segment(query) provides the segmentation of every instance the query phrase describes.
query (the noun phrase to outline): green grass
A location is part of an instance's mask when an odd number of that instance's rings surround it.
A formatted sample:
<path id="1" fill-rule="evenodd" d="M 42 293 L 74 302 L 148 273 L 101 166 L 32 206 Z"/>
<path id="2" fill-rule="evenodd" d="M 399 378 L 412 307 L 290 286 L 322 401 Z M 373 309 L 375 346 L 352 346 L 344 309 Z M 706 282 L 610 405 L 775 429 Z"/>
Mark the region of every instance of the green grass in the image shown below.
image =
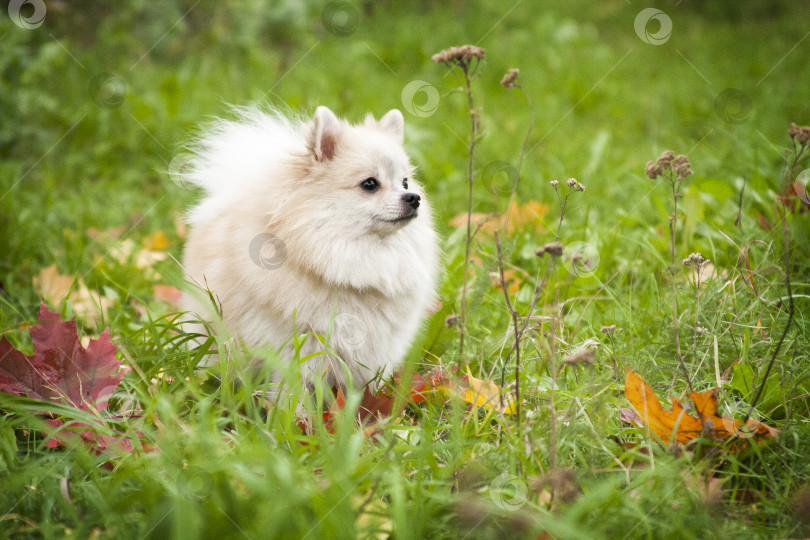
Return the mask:
<path id="1" fill-rule="evenodd" d="M 44 448 L 43 424 L 30 400 L 0 395 L 0 537 L 196 538 L 461 537 L 658 538 L 802 537 L 810 534 L 807 510 L 810 493 L 810 369 L 808 297 L 810 213 L 794 197 L 787 215 L 795 314 L 756 413 L 782 431 L 778 441 L 736 454 L 699 445 L 678 452 L 618 419 L 628 400 L 618 396 L 612 358 L 642 374 L 661 396 L 684 397 L 689 388 L 675 357 L 672 317 L 672 279 L 677 292 L 681 346 L 695 390 L 717 387 L 715 366 L 725 378 L 724 413 L 746 409 L 787 323 L 784 248 L 776 207 L 789 123 L 810 124 L 806 28 L 801 7 L 788 2 L 684 3 L 663 8 L 672 21 L 672 36 L 660 46 L 642 42 L 632 24 L 643 6 L 621 2 L 469 2 L 367 3 L 350 12 L 348 35 L 330 32 L 327 2 L 202 2 L 129 0 L 115 5 L 99 2 L 48 2 L 43 26 L 27 31 L 0 17 L 0 328 L 19 348 L 31 352 L 27 331 L 40 306 L 32 278 L 51 263 L 114 302 L 101 326 L 79 318 L 80 334 L 95 337 L 108 325 L 123 363 L 134 366 L 113 400 L 105 425 L 130 437 L 136 453 L 98 456 L 81 444 L 55 450 Z M 352 120 L 407 106 L 400 96 L 409 81 L 423 80 L 440 93 L 436 113 L 420 117 L 406 112 L 406 141 L 437 214 L 445 255 L 441 305 L 407 360 L 410 371 L 468 365 L 475 376 L 497 381 L 514 337 L 502 291 L 489 280 L 498 263 L 493 237 L 479 232 L 472 244 L 475 274 L 469 282 L 466 348 L 460 355 L 457 328 L 445 328 L 445 317 L 460 310 L 465 234 L 447 223 L 466 209 L 469 116 L 457 74 L 429 61 L 433 52 L 468 42 L 487 48 L 487 58 L 472 86 L 484 133 L 476 148 L 474 212 L 505 211 L 509 195 L 503 176 L 491 175 L 501 161 L 516 166 L 530 119 L 524 97 L 498 84 L 512 66 L 533 103 L 535 119 L 518 189 L 519 202 L 540 201 L 549 209 L 541 222 L 504 236 L 505 266 L 522 279 L 512 302 L 526 316 L 535 282 L 547 266 L 533 251 L 554 238 L 561 206 L 549 180 L 576 177 L 588 190 L 570 197 L 559 237 L 567 247 L 581 241 L 593 257 L 588 268 L 576 271 L 566 257 L 553 266 L 521 349 L 522 434 L 514 418 L 470 410 L 457 400 L 408 406 L 369 438 L 347 413 L 338 417 L 333 435 L 320 428 L 304 435 L 291 408 L 267 408 L 260 397 L 272 362 L 257 374 L 244 368 L 251 352 L 234 350 L 229 368 L 193 369 L 203 352 L 187 346 L 172 307 L 154 299 L 153 284 L 183 285 L 182 273 L 171 257 L 154 265 L 159 277 L 110 252 L 125 238 L 140 246 L 151 232 L 164 231 L 171 255 L 180 260 L 183 242 L 175 221 L 198 197 L 165 174 L 198 128 L 233 105 L 265 103 L 309 114 L 321 103 Z M 683 184 L 675 260 L 699 251 L 712 262 L 718 275 L 696 294 L 683 267 L 669 274 L 669 220 L 672 203 L 666 182 L 645 177 L 644 164 L 667 149 L 688 154 L 695 174 Z M 597 348 L 595 365 L 558 368 L 566 355 L 584 345 Z M 553 485 L 557 500 L 549 504 L 546 479 L 552 465 L 573 471 L 572 480 Z M 96 83 L 103 72 L 117 76 L 121 91 L 105 94 Z M 706 496 L 697 478 L 723 479 L 722 491 Z M 718 98 L 726 88 L 742 91 L 742 108 Z M 119 240 L 94 240 L 92 232 L 122 227 Z M 615 351 L 600 327 L 616 324 Z M 52 308 L 69 318 L 75 310 L 71 300 Z M 346 412 L 356 410 L 361 395 L 350 392 Z M 551 413 L 552 364 L 558 370 Z M 137 405 L 137 415 L 124 419 L 118 414 Z M 506 381 L 514 381 L 514 362 L 509 362 Z"/>

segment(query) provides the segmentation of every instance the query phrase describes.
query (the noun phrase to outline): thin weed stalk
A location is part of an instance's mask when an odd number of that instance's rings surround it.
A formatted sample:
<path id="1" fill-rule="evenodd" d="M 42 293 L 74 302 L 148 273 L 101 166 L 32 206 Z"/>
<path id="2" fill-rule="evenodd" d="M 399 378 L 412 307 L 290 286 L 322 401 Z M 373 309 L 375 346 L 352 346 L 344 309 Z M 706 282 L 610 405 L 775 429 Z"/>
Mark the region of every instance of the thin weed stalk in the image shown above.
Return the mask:
<path id="1" fill-rule="evenodd" d="M 777 207 L 777 211 L 780 216 L 783 234 L 785 274 L 785 284 L 788 296 L 788 319 L 775 349 L 769 361 L 760 385 L 744 418 L 745 423 L 753 412 L 757 403 L 761 397 L 776 359 L 793 321 L 794 313 L 794 301 L 792 293 L 790 262 L 790 253 L 789 228 L 787 222 L 786 209 Z M 795 170 L 810 140 L 810 126 L 798 126 L 792 122 L 787 134 L 792 138 L 793 148 L 793 158 L 792 162 L 786 157 L 783 171 L 785 175 L 787 192 L 794 179 Z M 795 145 L 799 142 L 799 148 Z"/>
<path id="2" fill-rule="evenodd" d="M 682 154 L 677 156 L 671 151 L 664 151 L 656 161 L 648 161 L 646 167 L 646 175 L 653 180 L 660 176 L 665 178 L 670 184 L 673 203 L 673 212 L 670 218 L 670 265 L 669 269 L 672 292 L 672 310 L 673 314 L 672 321 L 677 362 L 681 367 L 690 391 L 695 392 L 683 358 L 680 341 L 680 329 L 677 296 L 677 284 L 675 279 L 676 257 L 676 238 L 678 215 L 678 201 L 681 196 L 680 189 L 685 178 L 693 173 L 687 156 Z"/>
<path id="3" fill-rule="evenodd" d="M 468 157 L 468 196 L 465 253 L 462 290 L 460 305 L 459 330 L 459 353 L 463 356 L 466 331 L 466 298 L 469 274 L 470 247 L 472 238 L 472 219 L 473 191 L 474 179 L 473 175 L 474 165 L 474 154 L 480 126 L 471 88 L 471 82 L 477 69 L 485 56 L 485 50 L 471 45 L 452 47 L 433 55 L 432 61 L 436 63 L 443 63 L 453 68 L 460 67 L 464 78 L 464 91 L 467 97 L 470 117 L 470 141 Z"/>

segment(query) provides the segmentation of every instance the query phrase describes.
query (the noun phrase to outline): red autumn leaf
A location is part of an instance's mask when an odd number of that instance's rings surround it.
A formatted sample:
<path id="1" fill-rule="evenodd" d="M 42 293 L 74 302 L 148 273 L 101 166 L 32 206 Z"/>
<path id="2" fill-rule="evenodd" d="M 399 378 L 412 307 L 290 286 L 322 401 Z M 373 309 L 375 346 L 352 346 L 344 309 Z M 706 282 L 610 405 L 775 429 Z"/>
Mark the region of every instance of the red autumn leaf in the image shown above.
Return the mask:
<path id="1" fill-rule="evenodd" d="M 419 373 L 415 373 L 410 386 L 411 401 L 416 404 L 425 402 L 427 399 L 425 393 L 430 390 L 426 381 Z"/>
<path id="2" fill-rule="evenodd" d="M 133 451 L 132 443 L 127 437 L 120 437 L 116 434 L 110 435 L 94 432 L 94 426 L 85 423 L 75 422 L 69 424 L 60 431 L 56 432 L 52 437 L 47 440 L 45 446 L 48 448 L 54 448 L 64 446 L 78 438 L 100 453 L 111 448 L 119 450 L 128 453 Z M 64 421 L 57 419 L 49 419 L 44 422 L 53 428 L 58 429 L 64 425 Z"/>
<path id="3" fill-rule="evenodd" d="M 115 357 L 116 347 L 111 343 L 108 329 L 96 340 L 91 340 L 86 350 L 80 343 L 75 320 L 62 322 L 58 314 L 48 309 L 43 302 L 38 319 L 40 323 L 30 329 L 34 352 L 33 356 L 27 356 L 12 346 L 5 337 L 0 338 L 0 391 L 45 402 L 61 402 L 81 410 L 90 412 L 106 410 L 111 396 L 127 371 Z M 52 418 L 44 421 L 51 427 L 59 430 L 46 441 L 46 447 L 51 448 L 62 446 L 73 440 L 80 440 L 99 453 L 113 448 L 127 452 L 133 451 L 131 443 L 127 438 L 95 432 L 96 426 L 80 422 L 69 422 L 65 428 L 63 420 Z"/>
<path id="4" fill-rule="evenodd" d="M 370 426 L 391 415 L 394 402 L 394 397 L 383 392 L 379 392 L 373 395 L 367 386 L 366 386 L 358 412 L 358 419 L 361 424 L 365 426 Z"/>
<path id="5" fill-rule="evenodd" d="M 58 314 L 50 310 L 42 302 L 38 319 L 40 323 L 30 329 L 34 352 L 30 357 L 15 349 L 5 337 L 0 338 L 0 391 L 47 402 L 63 402 L 85 411 L 102 411 L 106 409 L 110 398 L 126 372 L 115 357 L 116 348 L 110 340 L 109 330 L 105 330 L 98 339 L 90 341 L 86 350 L 79 341 L 75 320 L 62 322 Z"/>

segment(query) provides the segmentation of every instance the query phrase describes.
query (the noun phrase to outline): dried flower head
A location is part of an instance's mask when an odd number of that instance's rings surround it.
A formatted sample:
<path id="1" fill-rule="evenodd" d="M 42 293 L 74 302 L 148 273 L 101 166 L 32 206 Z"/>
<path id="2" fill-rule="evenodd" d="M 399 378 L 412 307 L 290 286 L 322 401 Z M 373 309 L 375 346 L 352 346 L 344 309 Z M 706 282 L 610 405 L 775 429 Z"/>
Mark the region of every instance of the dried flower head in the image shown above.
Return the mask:
<path id="1" fill-rule="evenodd" d="M 563 244 L 558 241 L 548 243 L 534 251 L 538 257 L 541 257 L 547 253 L 553 257 L 558 257 L 562 256 L 563 252 Z"/>
<path id="2" fill-rule="evenodd" d="M 807 144 L 810 139 L 810 126 L 796 126 L 793 123 L 791 127 L 796 127 L 796 131 L 795 138 L 798 143 L 803 146 Z"/>
<path id="3" fill-rule="evenodd" d="M 515 85 L 515 82 L 519 74 L 519 69 L 511 68 L 504 76 L 501 81 L 501 85 L 508 89 L 512 89 Z"/>
<path id="4" fill-rule="evenodd" d="M 581 183 L 577 181 L 574 186 L 575 188 L 575 190 L 583 192 L 586 190 L 586 187 Z"/>
<path id="5" fill-rule="evenodd" d="M 531 489 L 539 493 L 545 490 L 551 491 L 554 495 L 554 500 L 558 503 L 569 503 L 574 501 L 581 496 L 583 492 L 577 480 L 575 471 L 569 469 L 553 469 L 542 476 L 532 479 L 530 483 Z"/>
<path id="6" fill-rule="evenodd" d="M 455 46 L 441 51 L 432 56 L 432 61 L 436 63 L 459 64 L 466 68 L 471 63 L 473 59 L 483 60 L 485 56 L 485 49 L 471 45 L 465 45 L 461 46 Z"/>
<path id="7" fill-rule="evenodd" d="M 594 363 L 595 355 L 595 349 L 582 349 L 573 354 L 565 357 L 562 361 L 563 365 L 590 365 Z"/>
<path id="8" fill-rule="evenodd" d="M 669 168 L 675 158 L 674 151 L 669 150 L 662 152 L 656 163 L 660 166 L 663 171 Z"/>
<path id="9" fill-rule="evenodd" d="M 693 171 L 691 170 L 689 160 L 687 156 L 683 154 L 676 156 L 672 162 L 672 167 L 673 171 L 677 174 L 679 179 L 681 180 L 687 176 L 693 174 Z"/>
<path id="10" fill-rule="evenodd" d="M 614 325 L 604 326 L 601 327 L 600 331 L 610 337 L 614 334 L 614 333 L 616 329 L 615 323 Z"/>
<path id="11" fill-rule="evenodd" d="M 651 160 L 646 163 L 646 175 L 652 179 L 657 179 L 658 175 L 662 174 L 663 170 L 660 165 L 655 162 Z"/>
<path id="12" fill-rule="evenodd" d="M 692 267 L 698 270 L 702 269 L 702 268 L 711 261 L 702 256 L 702 254 L 696 252 L 691 254 L 687 258 L 682 261 L 684 266 Z"/>
<path id="13" fill-rule="evenodd" d="M 576 185 L 577 181 L 575 178 L 569 178 L 567 182 L 568 187 L 573 187 Z"/>
<path id="14" fill-rule="evenodd" d="M 791 122 L 790 126 L 787 132 L 790 137 L 794 138 L 798 135 L 799 131 L 799 127 L 795 122 Z"/>
<path id="15" fill-rule="evenodd" d="M 551 186 L 556 190 L 559 183 L 558 180 L 551 180 L 550 183 Z"/>

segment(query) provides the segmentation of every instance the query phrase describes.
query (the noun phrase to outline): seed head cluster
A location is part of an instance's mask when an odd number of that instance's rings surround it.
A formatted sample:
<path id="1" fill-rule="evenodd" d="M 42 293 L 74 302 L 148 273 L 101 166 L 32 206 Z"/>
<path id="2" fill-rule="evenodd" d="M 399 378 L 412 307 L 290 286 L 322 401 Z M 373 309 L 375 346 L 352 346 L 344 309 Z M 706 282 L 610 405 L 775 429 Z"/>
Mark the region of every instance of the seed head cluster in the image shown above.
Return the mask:
<path id="1" fill-rule="evenodd" d="M 519 69 L 511 68 L 504 76 L 501 81 L 501 85 L 508 89 L 512 89 L 515 85 L 515 82 L 519 74 Z"/>
<path id="2" fill-rule="evenodd" d="M 615 323 L 614 325 L 602 326 L 600 330 L 603 333 L 609 336 L 609 337 L 613 335 L 616 329 Z"/>
<path id="3" fill-rule="evenodd" d="M 810 139 L 810 126 L 799 126 L 792 122 L 787 132 L 790 137 L 798 142 L 802 146 L 806 145 Z"/>
<path id="4" fill-rule="evenodd" d="M 669 170 L 673 171 L 677 176 L 677 180 L 681 181 L 688 176 L 693 174 L 688 157 L 684 154 L 676 155 L 671 150 L 663 151 L 659 158 L 655 161 L 649 160 L 646 165 L 646 175 L 653 180 L 662 175 Z"/>
<path id="5" fill-rule="evenodd" d="M 561 242 L 556 241 L 548 243 L 541 247 L 535 250 L 535 256 L 541 257 L 547 253 L 553 257 L 558 257 L 562 256 L 564 247 Z"/>
<path id="6" fill-rule="evenodd" d="M 590 365 L 594 363 L 595 357 L 595 349 L 583 349 L 573 354 L 565 357 L 562 362 L 565 365 Z"/>
<path id="7" fill-rule="evenodd" d="M 471 64 L 474 58 L 479 61 L 484 60 L 485 54 L 485 49 L 471 45 L 464 45 L 462 46 L 455 46 L 441 51 L 432 56 L 432 61 L 436 63 L 444 63 L 453 65 L 458 64 L 465 68 Z"/>
<path id="8" fill-rule="evenodd" d="M 684 266 L 692 267 L 697 270 L 700 270 L 710 262 L 709 260 L 702 256 L 702 254 L 696 252 L 691 254 L 687 258 L 682 261 Z"/>
<path id="9" fill-rule="evenodd" d="M 570 178 L 567 180 L 567 184 L 569 188 L 573 188 L 577 191 L 585 191 L 585 186 L 579 182 L 574 178 Z"/>

